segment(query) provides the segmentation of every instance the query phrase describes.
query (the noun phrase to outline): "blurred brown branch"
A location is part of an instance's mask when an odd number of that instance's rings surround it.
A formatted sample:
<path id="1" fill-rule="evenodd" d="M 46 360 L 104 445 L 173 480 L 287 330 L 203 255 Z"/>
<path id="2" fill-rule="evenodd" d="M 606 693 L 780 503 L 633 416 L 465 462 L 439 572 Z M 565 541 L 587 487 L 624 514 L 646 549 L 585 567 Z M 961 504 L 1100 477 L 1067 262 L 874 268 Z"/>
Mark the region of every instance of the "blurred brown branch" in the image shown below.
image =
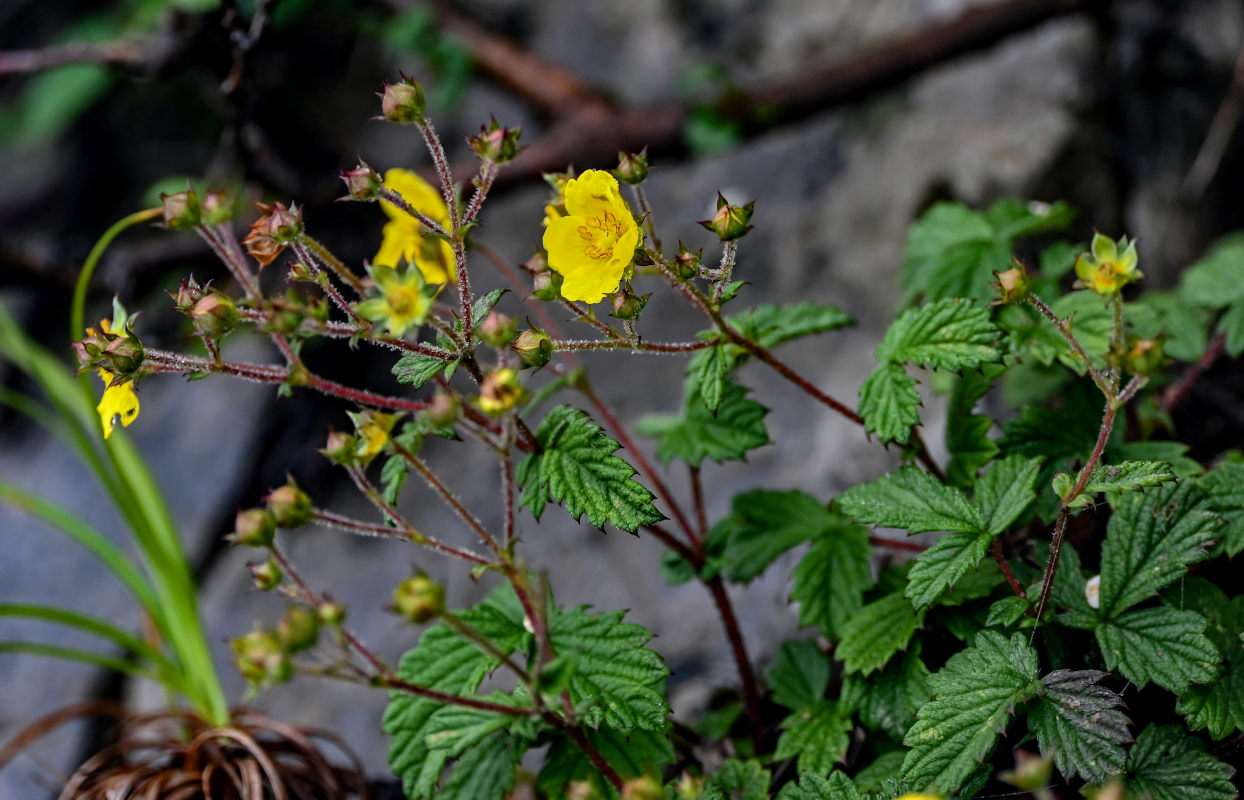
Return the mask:
<path id="1" fill-rule="evenodd" d="M 25 74 L 76 63 L 92 63 L 122 66 L 153 65 L 165 61 L 174 49 L 175 40 L 168 36 L 145 36 L 141 37 L 129 37 L 106 42 L 72 42 L 35 49 L 6 51 L 0 52 L 0 75 Z"/>
<path id="2" fill-rule="evenodd" d="M 637 151 L 646 145 L 653 154 L 677 155 L 683 153 L 682 131 L 691 108 L 678 104 L 639 108 L 619 108 L 568 71 L 548 63 L 441 3 L 437 11 L 443 27 L 463 41 L 482 75 L 518 95 L 551 120 L 548 128 L 500 176 L 497 184 L 521 182 L 549 171 L 562 170 L 569 163 L 598 164 L 610 162 L 619 150 Z M 715 107 L 751 133 L 797 120 L 824 109 L 887 89 L 940 63 L 982 49 L 1054 18 L 1105 4 L 1106 0 L 1012 0 L 972 9 L 956 17 L 846 59 L 781 80 L 726 95 Z"/>

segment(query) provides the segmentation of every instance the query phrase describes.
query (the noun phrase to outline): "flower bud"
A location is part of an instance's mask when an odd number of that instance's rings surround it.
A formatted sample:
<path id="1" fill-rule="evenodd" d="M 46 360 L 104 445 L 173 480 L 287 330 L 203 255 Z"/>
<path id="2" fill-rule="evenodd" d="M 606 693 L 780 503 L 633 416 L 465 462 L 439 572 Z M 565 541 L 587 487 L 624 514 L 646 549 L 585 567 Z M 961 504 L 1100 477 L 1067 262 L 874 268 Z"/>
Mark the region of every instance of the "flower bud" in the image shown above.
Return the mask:
<path id="1" fill-rule="evenodd" d="M 277 633 L 279 639 L 286 650 L 291 654 L 301 652 L 310 648 L 317 643 L 319 632 L 319 619 L 316 611 L 301 605 L 291 605 L 284 616 L 278 624 Z"/>
<path id="2" fill-rule="evenodd" d="M 696 776 L 684 770 L 675 789 L 676 796 L 682 800 L 698 800 L 704 792 L 706 782 L 703 777 Z"/>
<path id="3" fill-rule="evenodd" d="M 1129 337 L 1127 350 L 1122 359 L 1124 367 L 1133 374 L 1148 377 L 1156 373 L 1165 364 L 1165 355 L 1161 339 L 1143 339 L 1135 337 Z"/>
<path id="4" fill-rule="evenodd" d="M 674 257 L 672 265 L 675 275 L 679 280 L 686 281 L 697 277 L 700 273 L 702 262 L 702 249 L 694 251 L 689 250 L 679 241 L 679 253 Z"/>
<path id="5" fill-rule="evenodd" d="M 232 219 L 234 211 L 234 207 L 228 196 L 222 192 L 214 191 L 206 194 L 202 201 L 202 218 L 204 223 L 210 225 L 220 225 Z"/>
<path id="6" fill-rule="evenodd" d="M 499 348 L 509 345 L 514 339 L 516 327 L 515 321 L 510 317 L 493 310 L 483 320 L 478 329 L 481 339 L 488 345 Z"/>
<path id="7" fill-rule="evenodd" d="M 400 583 L 394 591 L 393 600 L 395 609 L 399 614 L 415 624 L 423 624 L 439 616 L 444 610 L 444 587 L 421 572 Z"/>
<path id="8" fill-rule="evenodd" d="M 284 576 L 279 564 L 274 559 L 270 558 L 261 563 L 248 565 L 252 575 L 255 587 L 261 591 L 269 591 L 280 585 Z"/>
<path id="9" fill-rule="evenodd" d="M 104 368 L 117 375 L 127 377 L 132 376 L 142 364 L 144 357 L 143 346 L 137 337 L 127 331 L 125 335 L 111 339 L 104 348 L 99 358 Z"/>
<path id="10" fill-rule="evenodd" d="M 346 617 L 346 608 L 341 604 L 331 601 L 324 601 L 317 606 L 316 612 L 320 623 L 327 627 L 338 627 L 342 625 Z"/>
<path id="11" fill-rule="evenodd" d="M 199 285 L 192 275 L 187 279 L 182 280 L 176 293 L 169 293 L 175 303 L 174 308 L 188 314 L 192 308 L 205 294 L 204 286 Z"/>
<path id="12" fill-rule="evenodd" d="M 477 402 L 479 409 L 492 416 L 499 416 L 515 406 L 524 398 L 526 394 L 516 372 L 508 368 L 502 368 L 489 373 L 480 384 L 480 395 Z"/>
<path id="13" fill-rule="evenodd" d="M 302 233 L 303 225 L 300 209 L 296 205 L 286 206 L 279 202 L 271 205 L 256 203 L 262 216 L 249 226 L 251 232 L 242 240 L 248 253 L 258 261 L 261 266 L 267 266 L 283 252 L 286 246 L 292 242 Z"/>
<path id="14" fill-rule="evenodd" d="M 549 271 L 547 255 L 544 251 L 538 249 L 521 267 L 532 275 L 538 275 Z"/>
<path id="15" fill-rule="evenodd" d="M 618 167 L 610 172 L 619 180 L 633 186 L 641 184 L 648 177 L 649 167 L 646 145 L 639 153 L 629 153 L 620 151 L 618 155 L 619 161 Z"/>
<path id="16" fill-rule="evenodd" d="M 423 121 L 426 108 L 426 103 L 421 85 L 404 75 L 401 81 L 393 84 L 385 83 L 383 92 L 379 95 L 382 100 L 382 119 L 399 124 L 409 124 Z"/>
<path id="17" fill-rule="evenodd" d="M 274 539 L 276 524 L 274 517 L 267 509 L 259 508 L 251 508 L 238 511 L 235 520 L 235 528 L 234 541 L 239 544 L 250 547 L 267 547 L 271 545 Z"/>
<path id="18" fill-rule="evenodd" d="M 711 220 L 699 221 L 700 225 L 716 234 L 721 241 L 731 241 L 739 239 L 753 228 L 749 223 L 754 211 L 755 200 L 750 202 L 743 206 L 734 206 L 729 204 L 719 191 L 717 202 L 717 212 Z"/>
<path id="19" fill-rule="evenodd" d="M 356 437 L 349 433 L 342 431 L 330 431 L 325 448 L 320 452 L 337 465 L 347 466 L 355 463 Z"/>
<path id="20" fill-rule="evenodd" d="M 521 126 L 513 129 L 500 126 L 494 117 L 487 126 L 481 126 L 481 131 L 479 136 L 468 138 L 468 143 L 473 152 L 483 161 L 498 164 L 504 164 L 512 161 L 520 149 L 518 142 L 521 132 Z"/>
<path id="21" fill-rule="evenodd" d="M 660 780 L 651 774 L 645 774 L 639 777 L 626 781 L 623 786 L 621 794 L 622 800 L 664 800 L 665 792 Z"/>
<path id="22" fill-rule="evenodd" d="M 532 368 L 540 368 L 548 364 L 551 359 L 553 351 L 552 341 L 545 331 L 532 327 L 522 332 L 514 343 L 512 350 L 518 354 L 523 369 Z"/>
<path id="23" fill-rule="evenodd" d="M 563 281 L 563 276 L 551 270 L 533 274 L 533 289 L 532 296 L 538 299 L 546 301 L 555 301 L 561 297 L 561 288 Z"/>
<path id="24" fill-rule="evenodd" d="M 176 230 L 183 230 L 192 228 L 202 223 L 202 207 L 196 192 L 192 188 L 185 191 L 169 194 L 162 193 L 160 197 L 163 207 L 163 219 L 168 226 Z"/>
<path id="25" fill-rule="evenodd" d="M 347 196 L 341 199 L 364 201 L 375 201 L 379 195 L 379 191 L 383 186 L 383 179 L 371 166 L 360 160 L 359 166 L 352 170 L 342 171 L 341 177 L 347 187 Z"/>
<path id="26" fill-rule="evenodd" d="M 633 293 L 627 288 L 623 288 L 612 295 L 611 301 L 613 308 L 612 317 L 623 320 L 636 320 L 646 305 L 651 294 L 639 296 Z"/>
<path id="27" fill-rule="evenodd" d="M 1013 260 L 1013 268 L 1000 272 L 993 272 L 996 279 L 992 284 L 998 291 L 999 299 L 995 300 L 991 305 L 1001 305 L 1014 304 L 1023 302 L 1029 297 L 1031 284 L 1030 278 L 1024 266 L 1017 260 Z"/>
<path id="28" fill-rule="evenodd" d="M 272 491 L 264 499 L 276 525 L 281 528 L 297 528 L 309 521 L 312 515 L 312 505 L 310 499 L 297 485 L 291 477 L 287 484 Z"/>
<path id="29" fill-rule="evenodd" d="M 230 647 L 236 655 L 236 662 L 239 670 L 248 683 L 259 686 L 286 681 L 292 676 L 292 666 L 286 653 L 276 635 L 267 631 L 255 630 L 230 641 Z"/>
<path id="30" fill-rule="evenodd" d="M 452 424 L 458 419 L 460 412 L 460 406 L 455 396 L 443 392 L 439 392 L 433 396 L 428 406 L 423 413 L 434 428 L 442 428 Z"/>
<path id="31" fill-rule="evenodd" d="M 234 301 L 228 296 L 220 292 L 213 290 L 200 298 L 191 309 L 189 313 L 197 331 L 205 337 L 218 338 L 233 330 L 240 318 Z"/>

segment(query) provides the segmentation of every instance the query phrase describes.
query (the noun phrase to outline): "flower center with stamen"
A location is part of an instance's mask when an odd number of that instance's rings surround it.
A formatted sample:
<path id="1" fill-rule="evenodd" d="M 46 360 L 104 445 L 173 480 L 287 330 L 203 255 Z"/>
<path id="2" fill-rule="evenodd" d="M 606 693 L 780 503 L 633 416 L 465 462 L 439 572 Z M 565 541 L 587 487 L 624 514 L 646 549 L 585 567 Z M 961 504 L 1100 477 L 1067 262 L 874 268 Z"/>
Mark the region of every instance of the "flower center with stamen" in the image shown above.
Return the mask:
<path id="1" fill-rule="evenodd" d="M 586 244 L 584 251 L 589 258 L 596 259 L 602 259 L 611 257 L 615 246 L 624 229 L 621 221 L 615 214 L 605 209 L 601 214 L 595 217 L 588 218 L 586 224 L 578 226 L 577 230 L 581 238 L 585 240 Z"/>
<path id="2" fill-rule="evenodd" d="M 386 301 L 396 316 L 406 316 L 412 314 L 417 307 L 417 298 L 414 291 L 404 286 L 389 291 L 386 295 Z"/>

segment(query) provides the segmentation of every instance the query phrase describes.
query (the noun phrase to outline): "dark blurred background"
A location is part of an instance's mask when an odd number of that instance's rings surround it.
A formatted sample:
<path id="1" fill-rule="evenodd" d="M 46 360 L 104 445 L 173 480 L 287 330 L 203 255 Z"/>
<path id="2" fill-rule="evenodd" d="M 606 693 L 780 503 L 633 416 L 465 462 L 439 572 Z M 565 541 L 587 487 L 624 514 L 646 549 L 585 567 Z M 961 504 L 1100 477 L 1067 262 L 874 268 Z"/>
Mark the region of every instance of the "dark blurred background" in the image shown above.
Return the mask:
<path id="1" fill-rule="evenodd" d="M 332 202 L 343 192 L 337 173 L 363 159 L 380 169 L 402 165 L 430 173 L 415 133 L 373 121 L 382 82 L 404 71 L 423 81 L 460 180 L 471 175 L 465 139 L 492 115 L 504 125 L 521 124 L 529 148 L 499 184 L 475 235 L 516 264 L 539 246 L 546 189 L 541 170 L 612 167 L 617 149 L 649 146 L 654 166 L 649 188 L 662 238 L 713 249 L 694 221 L 708 216 L 717 189 L 733 200 L 757 199 L 756 230 L 742 242 L 739 270 L 754 300 L 838 303 L 860 321 L 854 330 L 791 346 L 790 360 L 831 393 L 852 400 L 898 298 L 897 277 L 909 222 L 936 199 L 982 205 L 1003 197 L 1068 201 L 1080 211 L 1072 234 L 1085 241 L 1093 230 L 1139 237 L 1142 268 L 1151 286 L 1165 287 L 1215 239 L 1242 226 L 1239 114 L 1244 95 L 1244 5 L 1235 0 L 712 0 L 387 2 L 167 0 L 5 0 L 0 8 L 0 298 L 46 346 L 68 355 L 68 299 L 86 253 L 108 225 L 190 181 L 240 197 L 239 228 L 254 218 L 253 200 L 298 201 L 310 232 L 354 266 L 375 253 L 384 216 L 373 206 Z M 253 504 L 289 472 L 325 504 L 364 516 L 368 511 L 316 453 L 330 427 L 347 425 L 342 404 L 216 378 L 192 385 L 152 377 L 141 386 L 143 412 L 131 431 L 163 481 L 202 581 L 208 629 L 233 701 L 243 697 L 223 640 L 281 613 L 279 600 L 250 592 L 244 554 L 221 546 L 237 507 Z M 604 535 L 552 509 L 539 525 L 525 515 L 520 523 L 530 561 L 551 571 L 559 601 L 622 609 L 660 635 L 654 646 L 670 661 L 674 708 L 693 715 L 734 673 L 708 597 L 696 586 L 667 587 L 656 572 L 660 546 L 616 532 Z M 877 475 L 896 458 L 757 370 L 742 373 L 770 414 L 770 446 L 747 462 L 706 469 L 710 516 L 723 514 L 733 492 L 754 486 L 806 489 L 826 498 L 847 483 Z M 418 635 L 379 610 L 413 563 L 449 581 L 451 602 L 469 602 L 485 590 L 456 567 L 401 546 L 310 529 L 291 534 L 291 550 L 316 583 L 349 603 L 354 627 L 381 652 L 395 660 Z M 88 320 L 105 315 L 112 295 L 143 313 L 137 331 L 151 347 L 196 348 L 165 294 L 189 273 L 227 288 L 226 274 L 194 236 L 146 227 L 128 232 L 108 251 L 92 285 Z M 137 626 L 133 603 L 84 555 L 18 512 L 0 507 L 0 600 L 69 604 Z M 120 522 L 74 458 L 20 417 L 0 408 L 0 477 L 54 497 L 124 541 Z M 104 694 L 157 705 L 156 693 L 83 666 L 0 654 L 0 743 L 29 720 L 66 702 Z M 379 777 L 386 773 L 380 692 L 303 680 L 260 696 L 256 703 L 291 722 L 335 727 Z M 678 405 L 682 360 L 587 359 L 625 422 Z M 735 594 L 750 647 L 759 660 L 795 628 L 784 562 Z M 37 797 L 80 760 L 93 731 L 67 726 L 0 774 L 0 797 Z M 1241 379 L 1221 363 L 1196 388 L 1176 421 L 1191 438 L 1241 430 Z M 495 523 L 496 472 L 485 452 L 436 442 L 429 456 L 482 519 Z M 385 353 L 316 347 L 307 360 L 333 379 L 395 390 Z M 412 481 L 404 503 L 424 528 L 466 543 L 458 522 Z M 700 324 L 658 295 L 645 316 L 643 332 L 654 338 L 689 337 Z M 0 637 L 74 643 L 62 633 L 3 621 Z M 273 360 L 264 342 L 237 337 L 229 348 L 239 359 Z M 505 285 L 487 261 L 474 257 L 476 287 Z M 939 443 L 938 400 L 928 397 L 926 440 Z M 0 362 L 0 382 L 20 381 Z"/>

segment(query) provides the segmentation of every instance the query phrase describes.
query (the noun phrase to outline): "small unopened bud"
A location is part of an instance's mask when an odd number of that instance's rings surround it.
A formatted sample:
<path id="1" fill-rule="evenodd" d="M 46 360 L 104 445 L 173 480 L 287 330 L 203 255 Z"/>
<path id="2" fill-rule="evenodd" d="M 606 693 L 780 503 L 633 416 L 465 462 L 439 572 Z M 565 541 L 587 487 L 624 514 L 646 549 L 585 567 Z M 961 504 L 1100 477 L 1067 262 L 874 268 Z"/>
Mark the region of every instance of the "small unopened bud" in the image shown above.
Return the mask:
<path id="1" fill-rule="evenodd" d="M 1165 364 L 1165 356 L 1162 341 L 1158 339 L 1129 338 L 1129 346 L 1123 358 L 1125 368 L 1134 374 L 1147 377 L 1156 373 Z"/>
<path id="2" fill-rule="evenodd" d="M 680 242 L 678 254 L 674 257 L 672 266 L 676 277 L 683 281 L 691 280 L 700 274 L 702 262 L 702 250 L 691 251 Z"/>
<path id="3" fill-rule="evenodd" d="M 198 332 L 209 338 L 218 338 L 232 331 L 238 322 L 240 317 L 234 302 L 230 297 L 220 292 L 213 290 L 199 299 L 190 310 L 190 316 Z"/>
<path id="4" fill-rule="evenodd" d="M 553 351 L 553 343 L 545 331 L 533 327 L 522 332 L 515 341 L 512 348 L 518 355 L 524 369 L 531 368 L 541 368 L 550 362 Z"/>
<path id="5" fill-rule="evenodd" d="M 547 255 L 544 251 L 540 250 L 534 253 L 522 266 L 529 274 L 536 275 L 541 274 L 549 271 Z"/>
<path id="6" fill-rule="evenodd" d="M 658 778 L 650 774 L 646 774 L 639 777 L 626 781 L 623 786 L 621 794 L 622 800 L 664 800 L 665 794 L 664 788 Z"/>
<path id="7" fill-rule="evenodd" d="M 623 320 L 632 320 L 637 319 L 647 303 L 651 295 L 637 295 L 624 288 L 614 294 L 611 299 L 613 308 L 612 317 Z"/>
<path id="8" fill-rule="evenodd" d="M 481 339 L 488 345 L 499 348 L 509 345 L 514 339 L 516 328 L 516 322 L 510 317 L 494 310 L 489 312 L 478 328 Z"/>
<path id="9" fill-rule="evenodd" d="M 1031 284 L 1030 278 L 1024 266 L 1019 261 L 1014 261 L 1012 268 L 1005 271 L 993 273 L 996 279 L 992 284 L 998 291 L 1000 297 L 991 304 L 995 305 L 1003 305 L 1021 303 L 1029 297 Z"/>
<path id="10" fill-rule="evenodd" d="M 285 649 L 291 653 L 297 653 L 309 649 L 317 643 L 319 632 L 319 619 L 316 611 L 301 605 L 291 605 L 284 616 L 278 624 L 277 635 Z"/>
<path id="11" fill-rule="evenodd" d="M 376 200 L 383 185 L 383 181 L 381 177 L 371 166 L 360 160 L 359 166 L 352 170 L 342 171 L 341 177 L 347 187 L 347 197 L 343 199 L 366 201 Z"/>
<path id="12" fill-rule="evenodd" d="M 204 287 L 198 284 L 192 276 L 182 280 L 176 293 L 169 293 L 175 303 L 175 309 L 188 313 L 191 309 L 204 295 Z"/>
<path id="13" fill-rule="evenodd" d="M 104 368 L 117 375 L 124 376 L 131 376 L 139 369 L 144 359 L 144 349 L 139 339 L 128 331 L 125 335 L 111 340 L 103 350 L 100 356 Z"/>
<path id="14" fill-rule="evenodd" d="M 338 627 L 343 624 L 346 617 L 346 608 L 341 604 L 331 601 L 324 601 L 318 605 L 316 610 L 320 623 L 327 627 Z"/>
<path id="15" fill-rule="evenodd" d="M 238 668 L 245 679 L 253 685 L 265 685 L 287 681 L 292 675 L 292 667 L 287 654 L 276 635 L 268 631 L 256 630 L 230 641 L 230 646 L 235 654 Z"/>
<path id="16" fill-rule="evenodd" d="M 312 505 L 310 499 L 297 485 L 291 477 L 287 484 L 272 491 L 264 499 L 276 525 L 281 528 L 297 528 L 309 521 L 312 515 Z"/>
<path id="17" fill-rule="evenodd" d="M 563 281 L 563 276 L 556 272 L 549 270 L 533 274 L 533 289 L 532 296 L 538 299 L 546 301 L 555 301 L 561 297 L 560 291 Z"/>
<path id="18" fill-rule="evenodd" d="M 401 81 L 391 84 L 386 82 L 380 96 L 382 100 L 382 118 L 388 121 L 403 124 L 419 123 L 423 120 L 426 107 L 426 103 L 421 85 L 404 75 Z"/>
<path id="19" fill-rule="evenodd" d="M 284 576 L 279 564 L 274 559 L 270 558 L 262 563 L 248 565 L 252 575 L 255 587 L 262 591 L 269 591 L 280 585 Z"/>
<path id="20" fill-rule="evenodd" d="M 618 152 L 619 162 L 617 169 L 612 170 L 612 174 L 620 181 L 634 186 L 642 183 L 648 175 L 649 169 L 647 147 L 637 153 Z"/>
<path id="21" fill-rule="evenodd" d="M 458 419 L 460 412 L 460 406 L 455 396 L 439 391 L 432 399 L 423 413 L 434 428 L 442 428 L 453 423 Z"/>
<path id="22" fill-rule="evenodd" d="M 320 452 L 334 463 L 341 465 L 350 465 L 355 463 L 356 437 L 349 433 L 342 431 L 331 431 L 327 439 L 326 447 Z"/>
<path id="23" fill-rule="evenodd" d="M 716 234 L 721 241 L 731 241 L 740 238 L 753 228 L 749 223 L 754 211 L 755 200 L 750 202 L 743 206 L 734 206 L 729 204 L 719 191 L 718 195 L 716 215 L 710 220 L 700 221 L 700 225 Z"/>
<path id="24" fill-rule="evenodd" d="M 486 375 L 480 386 L 480 395 L 477 402 L 480 409 L 491 416 L 499 416 L 518 404 L 526 394 L 516 372 L 508 368 L 500 368 Z"/>
<path id="25" fill-rule="evenodd" d="M 202 219 L 206 225 L 220 225 L 232 219 L 234 212 L 234 206 L 227 195 L 222 192 L 215 191 L 206 193 L 202 201 Z"/>
<path id="26" fill-rule="evenodd" d="M 178 230 L 193 228 L 202 222 L 202 207 L 196 192 L 192 189 L 172 194 L 160 194 L 163 207 L 163 218 L 168 227 Z"/>
<path id="27" fill-rule="evenodd" d="M 675 789 L 676 796 L 682 800 L 698 800 L 703 793 L 706 782 L 704 778 L 685 771 L 684 770 Z"/>
<path id="28" fill-rule="evenodd" d="M 415 624 L 423 624 L 439 616 L 444 610 L 444 586 L 420 572 L 399 584 L 394 592 L 393 599 L 395 610 L 402 616 Z"/>
<path id="29" fill-rule="evenodd" d="M 251 508 L 238 511 L 235 520 L 235 541 L 239 544 L 250 547 L 268 547 L 273 543 L 276 524 L 273 516 L 267 509 L 259 508 Z"/>
<path id="30" fill-rule="evenodd" d="M 487 126 L 481 126 L 481 133 L 475 137 L 469 137 L 468 143 L 473 152 L 483 161 L 499 164 L 504 164 L 512 161 L 520 149 L 518 142 L 521 132 L 521 127 L 511 128 L 502 127 L 493 117 Z"/>

